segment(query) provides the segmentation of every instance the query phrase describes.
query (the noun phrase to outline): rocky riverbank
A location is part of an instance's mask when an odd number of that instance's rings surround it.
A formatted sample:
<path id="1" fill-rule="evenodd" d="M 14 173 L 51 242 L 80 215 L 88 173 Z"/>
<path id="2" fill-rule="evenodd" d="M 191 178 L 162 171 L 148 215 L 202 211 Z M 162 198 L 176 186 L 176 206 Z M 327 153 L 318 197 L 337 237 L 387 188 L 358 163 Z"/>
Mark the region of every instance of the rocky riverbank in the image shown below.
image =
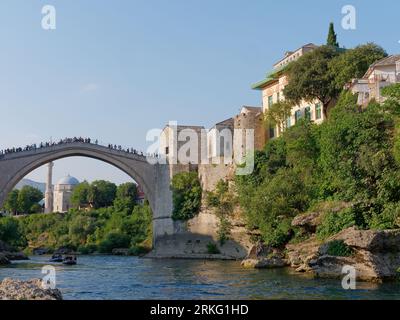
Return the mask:
<path id="1" fill-rule="evenodd" d="M 14 280 L 9 278 L 5 278 L 0 284 L 0 300 L 63 300 L 60 290 L 56 289 L 44 289 L 42 286 L 42 281 L 39 279 L 33 279 L 26 281 Z"/>
<path id="2" fill-rule="evenodd" d="M 307 240 L 297 243 L 288 244 L 281 250 L 271 248 L 258 244 L 253 247 L 246 259 L 242 261 L 242 266 L 253 268 L 264 268 L 293 267 L 297 272 L 310 273 L 317 277 L 326 278 L 343 278 L 342 268 L 347 265 L 355 268 L 357 280 L 362 281 L 380 282 L 397 279 L 400 274 L 400 230 L 386 230 L 382 231 L 368 230 L 358 230 L 353 226 L 323 241 L 318 240 L 314 233 Z M 308 230 L 312 230 L 315 222 L 315 217 L 307 217 L 307 221 L 298 219 L 292 223 L 299 225 L 303 224 Z"/>
<path id="3" fill-rule="evenodd" d="M 0 240 L 0 265 L 6 265 L 10 264 L 12 260 L 29 260 L 29 259 L 23 252 L 19 252 L 14 248 L 11 246 Z"/>

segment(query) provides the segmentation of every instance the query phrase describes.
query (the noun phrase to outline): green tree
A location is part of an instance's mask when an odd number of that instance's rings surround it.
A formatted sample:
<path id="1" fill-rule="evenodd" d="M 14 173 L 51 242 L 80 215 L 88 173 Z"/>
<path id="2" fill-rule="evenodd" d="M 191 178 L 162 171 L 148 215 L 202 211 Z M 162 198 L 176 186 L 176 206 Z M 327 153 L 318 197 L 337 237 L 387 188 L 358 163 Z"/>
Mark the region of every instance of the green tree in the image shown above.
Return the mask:
<path id="1" fill-rule="evenodd" d="M 6 211 L 10 212 L 12 214 L 16 215 L 18 212 L 18 198 L 19 190 L 17 189 L 13 189 L 8 195 L 5 201 L 4 207 Z"/>
<path id="2" fill-rule="evenodd" d="M 27 214 L 32 213 L 36 207 L 32 207 L 44 198 L 43 193 L 39 190 L 33 187 L 29 186 L 25 186 L 19 191 L 17 200 L 18 204 L 18 212 Z"/>
<path id="3" fill-rule="evenodd" d="M 124 210 L 130 213 L 133 209 L 136 203 L 137 191 L 137 187 L 135 183 L 125 183 L 120 185 L 119 185 L 116 192 L 116 197 L 114 201 L 114 208 L 118 211 L 124 211 Z"/>
<path id="4" fill-rule="evenodd" d="M 172 216 L 174 220 L 188 220 L 194 217 L 200 210 L 202 191 L 199 179 L 198 180 L 197 172 L 184 172 L 174 175 L 172 180 L 171 187 L 173 198 L 173 214 Z"/>
<path id="5" fill-rule="evenodd" d="M 117 188 L 115 184 L 107 181 L 102 180 L 98 180 L 91 183 L 88 193 L 88 197 L 89 203 L 92 207 L 97 208 L 102 208 L 107 207 L 112 205 L 114 200 L 116 196 L 116 192 Z"/>
<path id="6" fill-rule="evenodd" d="M 87 215 L 75 215 L 69 223 L 69 237 L 71 241 L 71 244 L 77 247 L 80 245 L 84 245 L 87 241 L 87 237 L 95 231 L 97 225 L 94 218 Z"/>
<path id="7" fill-rule="evenodd" d="M 333 105 L 336 99 L 341 91 L 335 86 L 334 75 L 329 70 L 329 65 L 333 58 L 334 58 L 340 54 L 338 50 L 330 46 L 322 46 L 314 50 L 305 54 L 295 61 L 288 65 L 287 69 L 288 83 L 284 89 L 285 98 L 292 104 L 298 104 L 303 100 L 311 102 L 318 100 L 322 103 L 324 116 L 327 117 L 329 108 Z"/>
<path id="8" fill-rule="evenodd" d="M 366 43 L 368 44 L 357 46 L 356 48 L 347 50 L 342 54 L 334 58 L 329 64 L 329 71 L 332 75 L 336 89 L 338 90 L 342 90 L 345 84 L 349 82 L 354 78 L 362 78 L 371 64 L 387 56 L 387 54 L 383 48 L 373 43 Z"/>
<path id="9" fill-rule="evenodd" d="M 117 232 L 113 232 L 108 234 L 107 234 L 105 238 L 99 245 L 99 249 L 101 253 L 111 253 L 113 249 L 125 248 L 129 248 L 130 244 L 130 240 L 128 236 L 122 233 Z"/>
<path id="10" fill-rule="evenodd" d="M 13 218 L 9 217 L 4 217 L 6 218 L 0 218 L 0 240 L 14 247 L 18 247 L 26 245 L 26 239 L 21 231 L 21 227 L 19 223 L 18 219 Z"/>
<path id="11" fill-rule="evenodd" d="M 334 29 L 334 24 L 331 22 L 329 26 L 329 29 L 327 39 L 327 45 L 330 46 L 335 47 L 339 47 L 339 43 L 337 41 L 337 37 L 336 33 Z"/>
<path id="12" fill-rule="evenodd" d="M 275 103 L 266 110 L 265 115 L 266 123 L 270 126 L 278 126 L 280 132 L 282 132 L 286 129 L 286 125 L 288 117 L 291 116 L 292 104 L 291 105 L 288 101 L 282 100 Z"/>
<path id="13" fill-rule="evenodd" d="M 400 84 L 397 83 L 386 87 L 382 89 L 382 94 L 387 100 L 383 104 L 384 110 L 396 116 L 394 138 L 394 144 L 393 148 L 395 160 L 396 160 L 398 165 L 400 165 L 400 123 L 399 119 L 400 111 Z"/>
<path id="14" fill-rule="evenodd" d="M 73 191 L 71 197 L 71 201 L 72 205 L 76 208 L 80 208 L 87 207 L 89 204 L 89 194 L 90 186 L 88 182 L 84 181 L 76 186 Z"/>

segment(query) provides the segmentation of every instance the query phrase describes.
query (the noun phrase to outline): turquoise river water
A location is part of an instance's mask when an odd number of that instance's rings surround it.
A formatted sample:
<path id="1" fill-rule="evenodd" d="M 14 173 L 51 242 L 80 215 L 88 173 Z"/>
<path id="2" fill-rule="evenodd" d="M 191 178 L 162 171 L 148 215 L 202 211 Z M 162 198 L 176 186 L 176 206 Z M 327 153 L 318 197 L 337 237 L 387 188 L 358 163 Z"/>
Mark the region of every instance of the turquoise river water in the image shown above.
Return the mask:
<path id="1" fill-rule="evenodd" d="M 339 280 L 314 279 L 308 276 L 296 274 L 290 269 L 260 270 L 250 270 L 241 268 L 239 262 L 229 261 L 171 260 L 146 259 L 133 257 L 99 256 L 79 256 L 77 266 L 66 266 L 55 263 L 57 287 L 62 291 L 64 299 L 191 299 L 199 300 L 204 299 L 400 299 L 400 283 L 388 283 L 380 285 L 365 283 L 358 283 L 356 290 L 343 290 Z M 44 265 L 49 265 L 49 256 L 34 256 L 28 261 L 14 262 L 11 266 L 0 267 L 0 280 L 6 277 L 21 279 L 43 278 L 41 271 Z"/>

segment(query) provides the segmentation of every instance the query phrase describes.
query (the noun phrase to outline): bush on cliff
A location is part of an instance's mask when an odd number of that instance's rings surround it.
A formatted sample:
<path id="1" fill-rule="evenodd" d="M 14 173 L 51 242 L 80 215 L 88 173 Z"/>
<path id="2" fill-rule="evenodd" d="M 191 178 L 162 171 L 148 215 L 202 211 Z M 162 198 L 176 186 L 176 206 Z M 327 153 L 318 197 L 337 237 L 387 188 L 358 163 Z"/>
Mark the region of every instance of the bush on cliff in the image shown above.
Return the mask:
<path id="1" fill-rule="evenodd" d="M 343 230 L 352 226 L 356 225 L 356 219 L 354 210 L 351 207 L 340 212 L 332 212 L 325 214 L 320 225 L 317 228 L 317 237 L 322 240 L 323 240 Z"/>
<path id="2" fill-rule="evenodd" d="M 202 189 L 198 177 L 197 172 L 183 172 L 175 175 L 172 179 L 171 187 L 173 199 L 173 211 L 172 218 L 175 220 L 188 220 L 194 217 L 199 212 L 201 203 Z"/>
<path id="3" fill-rule="evenodd" d="M 351 256 L 353 254 L 353 250 L 348 246 L 341 240 L 336 240 L 329 242 L 327 245 L 327 254 L 332 256 L 345 257 Z"/>
<path id="4" fill-rule="evenodd" d="M 232 216 L 234 210 L 237 202 L 236 198 L 231 190 L 230 190 L 228 182 L 223 180 L 219 180 L 216 186 L 215 191 L 206 193 L 206 202 L 208 207 L 212 208 L 214 212 L 219 219 L 219 224 L 217 233 L 220 244 L 223 245 L 225 241 L 229 239 L 231 228 L 230 216 Z"/>

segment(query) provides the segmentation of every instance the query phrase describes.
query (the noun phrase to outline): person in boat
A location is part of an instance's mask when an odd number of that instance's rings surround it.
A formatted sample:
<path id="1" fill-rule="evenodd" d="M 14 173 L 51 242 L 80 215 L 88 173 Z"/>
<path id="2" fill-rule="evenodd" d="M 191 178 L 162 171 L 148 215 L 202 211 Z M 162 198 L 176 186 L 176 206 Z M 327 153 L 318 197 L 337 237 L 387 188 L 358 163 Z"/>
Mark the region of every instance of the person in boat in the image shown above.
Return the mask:
<path id="1" fill-rule="evenodd" d="M 62 262 L 62 255 L 60 254 L 53 254 L 51 258 L 51 261 L 54 262 Z"/>

